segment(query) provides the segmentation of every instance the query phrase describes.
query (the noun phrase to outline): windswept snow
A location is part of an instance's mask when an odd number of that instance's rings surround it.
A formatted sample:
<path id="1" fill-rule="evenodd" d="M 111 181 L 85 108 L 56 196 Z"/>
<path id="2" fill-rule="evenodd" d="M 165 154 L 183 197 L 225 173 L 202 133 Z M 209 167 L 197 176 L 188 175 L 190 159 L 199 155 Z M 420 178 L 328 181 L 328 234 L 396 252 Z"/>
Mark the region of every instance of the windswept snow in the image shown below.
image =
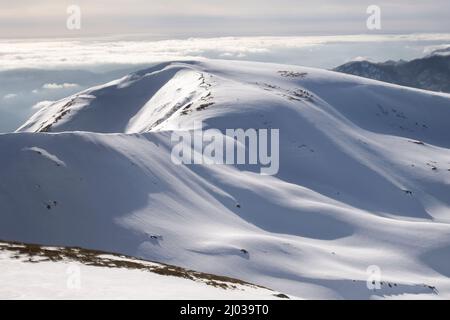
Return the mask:
<path id="1" fill-rule="evenodd" d="M 120 253 L 216 274 L 234 277 L 302 298 L 450 298 L 449 259 L 445 259 L 450 251 L 450 95 L 417 90 L 317 69 L 259 63 L 203 60 L 165 63 L 64 99 L 42 109 L 15 133 L 0 135 L 0 238 L 48 245 L 75 246 Z M 171 162 L 171 132 L 192 130 L 195 120 L 202 120 L 208 128 L 280 129 L 280 170 L 275 176 L 264 176 L 252 165 L 176 165 Z M 381 272 L 381 289 L 369 290 L 367 284 L 373 265 Z M 22 151 L 31 147 L 42 151 L 42 157 Z"/>

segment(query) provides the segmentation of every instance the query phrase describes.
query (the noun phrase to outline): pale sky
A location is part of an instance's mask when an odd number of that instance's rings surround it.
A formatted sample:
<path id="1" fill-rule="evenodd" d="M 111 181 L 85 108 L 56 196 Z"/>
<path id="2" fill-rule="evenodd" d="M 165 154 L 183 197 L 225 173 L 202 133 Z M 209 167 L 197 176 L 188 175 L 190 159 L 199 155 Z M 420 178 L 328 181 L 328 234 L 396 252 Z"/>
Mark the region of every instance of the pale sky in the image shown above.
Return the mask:
<path id="1" fill-rule="evenodd" d="M 450 1 L 446 0 L 270 0 L 90 0 L 0 0 L 0 38 L 34 38 L 70 36 L 97 36 L 142 33 L 149 34 L 159 38 L 182 37 L 249 36 L 324 34 L 356 34 L 373 32 L 366 29 L 367 7 L 372 4 L 380 6 L 382 15 L 382 30 L 377 33 L 443 33 L 450 32 Z M 67 7 L 74 4 L 79 5 L 82 13 L 81 30 L 74 31 L 66 29 Z"/>

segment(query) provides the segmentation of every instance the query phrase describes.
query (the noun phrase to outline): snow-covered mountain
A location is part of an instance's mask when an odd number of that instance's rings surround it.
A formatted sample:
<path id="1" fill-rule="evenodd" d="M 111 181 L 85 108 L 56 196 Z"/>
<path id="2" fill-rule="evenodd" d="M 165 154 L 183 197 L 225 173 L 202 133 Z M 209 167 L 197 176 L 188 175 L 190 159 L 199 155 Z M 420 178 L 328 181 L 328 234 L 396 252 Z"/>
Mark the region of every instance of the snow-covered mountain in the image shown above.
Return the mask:
<path id="1" fill-rule="evenodd" d="M 397 62 L 389 61 L 381 63 L 377 63 L 366 61 L 352 61 L 337 67 L 333 70 L 339 72 L 387 82 L 411 87 L 440 92 L 450 93 L 450 56 L 447 49 L 438 50 L 423 58 L 416 59 L 409 61 L 399 61 Z"/>
<path id="2" fill-rule="evenodd" d="M 0 239 L 57 246 L 73 246 L 119 253 L 205 272 L 237 278 L 301 298 L 365 299 L 373 297 L 450 298 L 450 95 L 407 88 L 329 71 L 294 66 L 213 60 L 164 63 L 101 86 L 90 89 L 57 102 L 39 111 L 15 133 L 0 135 Z M 254 165 L 177 165 L 171 161 L 171 133 L 191 131 L 195 120 L 202 120 L 207 128 L 280 129 L 280 166 L 276 176 L 261 175 Z M 375 269 L 381 280 L 379 289 L 368 289 Z"/>

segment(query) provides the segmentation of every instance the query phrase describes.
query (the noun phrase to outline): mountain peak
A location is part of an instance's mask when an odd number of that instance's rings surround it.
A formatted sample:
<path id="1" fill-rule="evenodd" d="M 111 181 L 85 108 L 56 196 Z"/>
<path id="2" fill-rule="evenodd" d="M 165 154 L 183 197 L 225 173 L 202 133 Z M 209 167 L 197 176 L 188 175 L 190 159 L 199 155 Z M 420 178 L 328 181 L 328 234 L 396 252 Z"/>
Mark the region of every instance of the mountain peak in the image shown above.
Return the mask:
<path id="1" fill-rule="evenodd" d="M 450 141 L 450 96 L 318 69 L 264 63 L 204 60 L 195 62 L 168 62 L 81 92 L 42 109 L 15 133 L 0 135 L 0 211 L 2 215 L 0 233 L 6 240 L 92 249 L 118 253 L 239 279 L 301 298 L 332 298 L 411 297 L 424 296 L 432 298 L 449 296 L 448 259 L 450 236 L 449 217 Z M 173 161 L 173 135 L 191 134 L 195 121 L 200 121 L 222 141 L 227 141 L 226 129 L 245 129 L 252 133 L 279 130 L 277 150 L 279 170 L 271 175 L 261 175 L 250 161 L 183 163 Z M 381 272 L 383 279 L 376 290 L 369 290 L 367 279 L 372 270 Z M 187 154 L 201 154 L 204 146 L 188 144 Z M 250 152 L 250 138 L 239 144 L 241 150 Z"/>

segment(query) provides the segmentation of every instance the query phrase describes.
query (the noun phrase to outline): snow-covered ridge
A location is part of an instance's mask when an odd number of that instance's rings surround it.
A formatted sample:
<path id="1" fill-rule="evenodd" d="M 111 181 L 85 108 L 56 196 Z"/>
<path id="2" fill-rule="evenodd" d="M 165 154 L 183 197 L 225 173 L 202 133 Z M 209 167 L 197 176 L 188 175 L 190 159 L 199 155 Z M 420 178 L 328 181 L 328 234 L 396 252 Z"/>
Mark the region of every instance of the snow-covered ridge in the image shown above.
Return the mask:
<path id="1" fill-rule="evenodd" d="M 48 247 L 36 245 L 12 242 L 0 242 L 0 280 L 2 284 L 0 291 L 0 298 L 5 299 L 19 298 L 23 299 L 44 298 L 91 298 L 95 299 L 116 298 L 140 298 L 161 299 L 165 298 L 178 299 L 186 298 L 197 299 L 290 299 L 286 295 L 236 279 L 198 272 L 164 264 L 140 260 L 132 257 L 79 248 L 61 247 Z"/>
<path id="2" fill-rule="evenodd" d="M 212 85 L 206 81 L 212 77 L 188 64 L 182 63 L 166 63 L 125 77 L 98 87 L 86 90 L 70 97 L 61 100 L 41 110 L 17 131 L 48 132 L 71 131 L 84 131 L 114 133 L 140 133 L 158 129 L 173 116 L 180 115 L 185 115 L 196 108 L 201 110 L 210 104 L 211 92 L 207 89 Z"/>
<path id="3" fill-rule="evenodd" d="M 417 90 L 322 70 L 274 64 L 204 60 L 165 63 L 60 101 L 36 114 L 16 133 L 0 135 L 0 238 L 26 242 L 81 247 L 121 253 L 210 273 L 238 278 L 302 298 L 334 298 L 411 297 L 444 298 L 450 296 L 450 213 L 450 95 Z M 202 120 L 208 128 L 280 129 L 280 170 L 276 176 L 261 176 L 251 166 L 213 165 L 178 166 L 171 162 L 171 131 L 191 130 L 194 120 Z M 368 268 L 375 265 L 382 271 L 380 289 L 368 290 Z"/>

